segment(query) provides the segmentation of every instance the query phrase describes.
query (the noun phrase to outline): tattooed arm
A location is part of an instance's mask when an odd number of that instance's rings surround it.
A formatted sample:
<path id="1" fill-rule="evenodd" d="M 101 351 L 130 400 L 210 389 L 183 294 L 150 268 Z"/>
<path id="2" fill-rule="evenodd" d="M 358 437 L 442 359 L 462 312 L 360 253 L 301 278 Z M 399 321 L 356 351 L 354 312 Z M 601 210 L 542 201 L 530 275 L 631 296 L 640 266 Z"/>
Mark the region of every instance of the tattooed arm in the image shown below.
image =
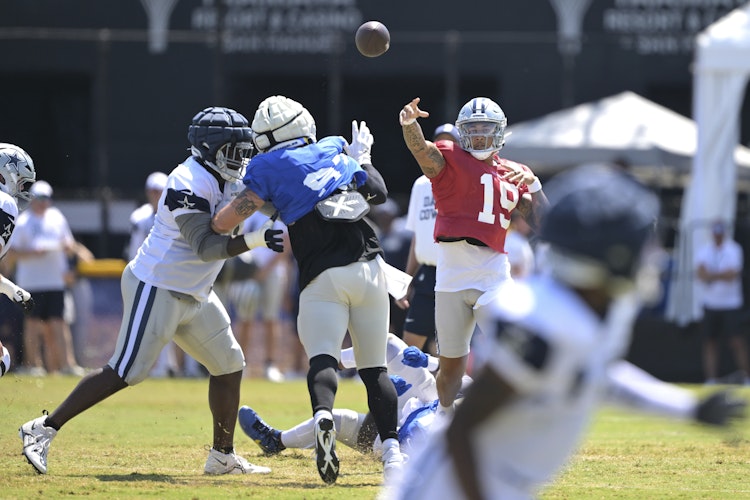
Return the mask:
<path id="1" fill-rule="evenodd" d="M 541 219 L 544 215 L 550 203 L 542 190 L 541 190 L 531 194 L 523 195 L 515 209 L 520 212 L 527 224 L 531 227 L 534 232 L 539 233 Z"/>
<path id="2" fill-rule="evenodd" d="M 402 127 L 402 131 L 405 142 L 426 177 L 433 178 L 438 175 L 445 165 L 445 159 L 435 144 L 425 139 L 421 127 L 416 120 L 419 118 L 429 117 L 429 113 L 419 109 L 418 104 L 421 98 L 416 98 L 404 106 L 399 115 L 399 121 Z"/>
<path id="3" fill-rule="evenodd" d="M 264 205 L 265 201 L 252 191 L 246 188 L 241 192 L 226 206 L 213 216 L 211 223 L 211 229 L 217 233 L 224 234 L 231 232 L 234 228 Z"/>

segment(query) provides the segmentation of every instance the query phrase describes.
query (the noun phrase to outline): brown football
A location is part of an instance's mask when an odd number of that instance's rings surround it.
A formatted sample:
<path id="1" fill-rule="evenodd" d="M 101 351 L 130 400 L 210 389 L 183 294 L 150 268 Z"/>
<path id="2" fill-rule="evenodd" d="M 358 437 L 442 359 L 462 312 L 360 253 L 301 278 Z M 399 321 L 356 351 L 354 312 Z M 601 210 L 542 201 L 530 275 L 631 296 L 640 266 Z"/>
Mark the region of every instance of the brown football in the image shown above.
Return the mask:
<path id="1" fill-rule="evenodd" d="M 355 36 L 355 43 L 358 50 L 361 54 L 367 57 L 377 57 L 383 54 L 389 49 L 390 39 L 390 35 L 388 30 L 385 25 L 377 21 L 368 21 L 361 25 L 358 29 Z"/>

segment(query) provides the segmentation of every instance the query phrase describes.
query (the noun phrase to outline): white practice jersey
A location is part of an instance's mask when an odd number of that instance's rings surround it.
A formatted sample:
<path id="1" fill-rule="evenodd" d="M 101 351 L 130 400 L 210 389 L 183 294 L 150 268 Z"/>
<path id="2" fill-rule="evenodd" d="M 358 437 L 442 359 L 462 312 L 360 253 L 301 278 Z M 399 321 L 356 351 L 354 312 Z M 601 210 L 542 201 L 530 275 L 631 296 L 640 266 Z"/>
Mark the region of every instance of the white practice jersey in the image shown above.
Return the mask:
<path id="1" fill-rule="evenodd" d="M 18 209 L 16 201 L 14 198 L 2 191 L 0 191 L 0 259 L 5 255 L 10 247 L 10 240 L 15 228 L 15 222 L 18 216 Z"/>
<path id="2" fill-rule="evenodd" d="M 414 233 L 415 243 L 415 255 L 418 263 L 433 266 L 437 265 L 438 255 L 438 244 L 434 239 L 434 230 L 437 213 L 430 180 L 422 174 L 414 183 L 411 191 L 406 220 L 405 228 Z"/>
<path id="3" fill-rule="evenodd" d="M 508 499 L 532 499 L 539 488 L 551 480 L 576 450 L 595 411 L 606 395 L 607 368 L 625 354 L 638 305 L 634 297 L 623 298 L 612 306 L 605 321 L 600 318 L 571 291 L 546 276 L 532 276 L 525 282 L 506 282 L 495 293 L 493 300 L 486 302 L 480 315 L 480 327 L 491 334 L 483 336 L 484 345 L 476 351 L 482 353 L 485 366 L 489 366 L 519 394 L 514 401 L 501 407 L 479 427 L 471 438 L 476 454 L 477 474 L 483 491 L 489 498 Z M 403 482 L 396 490 L 398 498 L 463 498 L 453 466 L 454 457 L 447 456 L 443 434 L 440 428 L 420 451 L 411 457 Z"/>
<path id="4" fill-rule="evenodd" d="M 154 210 L 150 203 L 145 203 L 132 212 L 130 218 L 131 231 L 127 251 L 127 256 L 128 260 L 132 260 L 136 255 L 139 248 L 145 240 L 154 224 L 155 216 Z"/>
<path id="5" fill-rule="evenodd" d="M 153 227 L 148 236 L 129 265 L 133 273 L 139 280 L 156 287 L 187 294 L 202 302 L 206 301 L 216 277 L 224 263 L 223 259 L 207 262 L 202 261 L 182 236 L 175 219 L 181 215 L 204 212 L 212 215 L 228 204 L 244 187 L 241 182 L 226 182 L 223 192 L 219 189 L 218 180 L 194 159 L 190 157 L 169 174 L 166 187 L 160 199 Z"/>

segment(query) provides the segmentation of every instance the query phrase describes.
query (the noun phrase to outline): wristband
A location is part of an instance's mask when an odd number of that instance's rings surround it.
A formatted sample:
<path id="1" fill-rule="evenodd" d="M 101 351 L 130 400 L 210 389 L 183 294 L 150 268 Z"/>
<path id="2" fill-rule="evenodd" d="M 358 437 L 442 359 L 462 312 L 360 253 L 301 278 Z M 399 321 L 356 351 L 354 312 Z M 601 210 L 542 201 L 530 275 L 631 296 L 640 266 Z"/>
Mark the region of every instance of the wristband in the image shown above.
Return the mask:
<path id="1" fill-rule="evenodd" d="M 534 183 L 527 185 L 528 189 L 528 192 L 531 194 L 541 191 L 542 187 L 541 181 L 540 181 L 538 177 L 535 177 Z"/>

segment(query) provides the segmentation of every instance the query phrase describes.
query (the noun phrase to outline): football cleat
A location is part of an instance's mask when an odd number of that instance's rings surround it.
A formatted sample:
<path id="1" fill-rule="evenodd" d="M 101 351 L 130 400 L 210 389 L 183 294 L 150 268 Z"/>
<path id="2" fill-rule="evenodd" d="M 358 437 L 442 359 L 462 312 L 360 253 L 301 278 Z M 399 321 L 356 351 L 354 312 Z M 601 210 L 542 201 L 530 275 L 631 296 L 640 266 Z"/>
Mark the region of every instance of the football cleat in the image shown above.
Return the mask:
<path id="1" fill-rule="evenodd" d="M 247 406 L 242 406 L 239 411 L 238 421 L 243 431 L 254 441 L 259 445 L 265 454 L 272 455 L 279 453 L 286 448 L 281 441 L 281 432 L 273 428 L 264 422 L 253 409 Z"/>
<path id="2" fill-rule="evenodd" d="M 212 448 L 209 453 L 204 469 L 205 474 L 213 475 L 234 474 L 267 474 L 271 472 L 271 468 L 255 465 L 250 463 L 245 459 L 233 453 L 224 453 Z"/>
<path id="3" fill-rule="evenodd" d="M 47 415 L 46 410 L 43 415 L 22 425 L 19 429 L 19 436 L 23 442 L 23 454 L 31 465 L 35 468 L 38 473 L 43 474 L 47 474 L 47 456 L 52 439 L 56 436 L 57 432 L 55 429 L 45 426 L 45 422 Z"/>
<path id="4" fill-rule="evenodd" d="M 326 418 L 322 418 L 316 422 L 315 429 L 315 441 L 316 463 L 319 474 L 323 481 L 327 484 L 333 484 L 337 479 L 339 472 L 339 460 L 335 452 L 336 440 L 336 433 L 333 420 Z"/>

